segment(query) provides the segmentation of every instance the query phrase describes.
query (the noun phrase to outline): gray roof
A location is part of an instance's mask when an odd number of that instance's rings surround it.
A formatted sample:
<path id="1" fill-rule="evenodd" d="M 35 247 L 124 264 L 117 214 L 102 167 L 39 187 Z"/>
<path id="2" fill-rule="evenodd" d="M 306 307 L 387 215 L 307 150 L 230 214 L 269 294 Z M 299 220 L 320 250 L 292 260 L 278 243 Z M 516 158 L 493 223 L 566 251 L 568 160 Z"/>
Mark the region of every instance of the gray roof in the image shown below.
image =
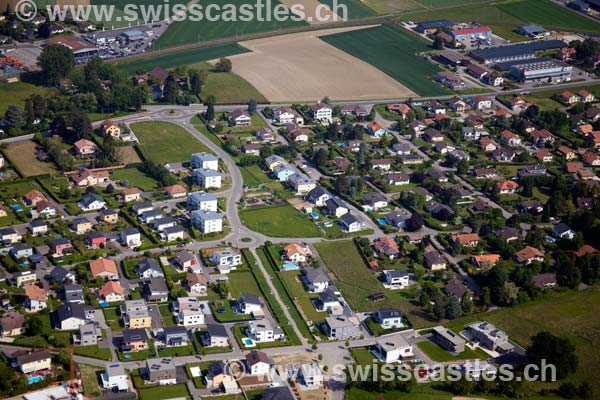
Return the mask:
<path id="1" fill-rule="evenodd" d="M 123 341 L 127 343 L 134 341 L 147 341 L 149 338 L 145 329 L 127 329 L 123 331 Z"/>
<path id="2" fill-rule="evenodd" d="M 59 323 L 68 319 L 72 317 L 84 320 L 86 319 L 85 313 L 85 309 L 83 305 L 76 303 L 69 303 L 67 304 L 62 304 L 58 307 L 54 313 L 54 318 L 55 322 Z"/>
<path id="3" fill-rule="evenodd" d="M 256 304 L 260 305 L 261 303 L 259 298 L 257 295 L 248 293 L 242 293 L 241 296 L 242 300 L 246 303 L 251 304 Z"/>
<path id="4" fill-rule="evenodd" d="M 220 324 L 207 324 L 206 326 L 208 333 L 211 337 L 228 337 L 227 331 L 225 327 L 226 326 L 224 326 Z"/>
<path id="5" fill-rule="evenodd" d="M 324 282 L 329 281 L 329 278 L 327 274 L 324 270 L 323 268 L 311 268 L 309 267 L 304 270 L 305 274 L 310 281 L 313 282 Z"/>
<path id="6" fill-rule="evenodd" d="M 548 40 L 546 41 L 539 41 L 503 46 L 491 47 L 483 49 L 473 50 L 471 53 L 478 58 L 483 59 L 491 59 L 513 57 L 530 54 L 534 54 L 538 52 L 566 47 L 566 43 L 560 40 Z"/>

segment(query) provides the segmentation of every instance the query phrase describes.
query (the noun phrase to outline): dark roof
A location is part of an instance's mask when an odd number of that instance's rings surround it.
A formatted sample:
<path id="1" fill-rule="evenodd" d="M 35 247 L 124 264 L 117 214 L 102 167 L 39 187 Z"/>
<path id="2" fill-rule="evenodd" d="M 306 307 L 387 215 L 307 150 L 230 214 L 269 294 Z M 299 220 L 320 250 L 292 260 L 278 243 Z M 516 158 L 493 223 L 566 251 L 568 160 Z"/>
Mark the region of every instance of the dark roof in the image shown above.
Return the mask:
<path id="1" fill-rule="evenodd" d="M 380 193 L 378 192 L 369 192 L 364 195 L 362 199 L 362 203 L 365 204 L 374 204 L 375 202 L 379 202 L 381 201 L 386 202 L 388 201 L 386 197 Z"/>
<path id="2" fill-rule="evenodd" d="M 510 57 L 516 57 L 522 55 L 530 54 L 543 51 L 566 47 L 565 41 L 557 40 L 549 40 L 545 41 L 539 41 L 503 46 L 491 47 L 484 49 L 473 50 L 471 53 L 478 58 L 483 59 L 490 59 Z"/>
<path id="3" fill-rule="evenodd" d="M 449 27 L 453 25 L 454 24 L 450 21 L 446 20 L 433 20 L 429 21 L 425 21 L 419 22 L 416 24 L 424 29 L 429 29 Z"/>
<path id="4" fill-rule="evenodd" d="M 30 225 L 32 228 L 37 227 L 47 226 L 47 222 L 42 220 L 34 220 L 30 222 Z"/>
<path id="5" fill-rule="evenodd" d="M 444 291 L 449 295 L 451 295 L 459 299 L 461 299 L 468 289 L 464 283 L 457 279 L 450 279 L 446 284 L 444 288 Z"/>
<path id="6" fill-rule="evenodd" d="M 219 337 L 228 337 L 227 331 L 225 327 L 226 326 L 224 326 L 220 324 L 207 324 L 206 326 L 208 333 L 210 336 Z"/>
<path id="7" fill-rule="evenodd" d="M 147 333 L 145 329 L 127 329 L 123 331 L 123 340 L 126 344 L 127 343 L 138 341 L 147 341 L 148 337 Z"/>
<path id="8" fill-rule="evenodd" d="M 383 308 L 378 310 L 378 314 L 381 319 L 402 317 L 402 315 L 401 311 L 399 309 L 393 308 Z"/>
<path id="9" fill-rule="evenodd" d="M 222 361 L 218 361 L 213 363 L 208 366 L 208 375 L 212 376 L 212 377 L 220 375 L 225 373 L 224 365 Z"/>
<path id="10" fill-rule="evenodd" d="M 44 349 L 45 350 L 35 350 L 29 351 L 21 350 L 13 354 L 20 365 L 51 358 L 51 354 L 48 350 Z"/>
<path id="11" fill-rule="evenodd" d="M 249 366 L 252 366 L 260 362 L 266 363 L 270 365 L 272 364 L 271 360 L 267 354 L 261 351 L 253 350 L 246 355 L 246 360 Z"/>
<path id="12" fill-rule="evenodd" d="M 542 289 L 547 285 L 550 284 L 556 284 L 557 282 L 556 274 L 554 273 L 542 273 L 535 275 L 532 279 L 533 283 L 537 288 Z"/>
<path id="13" fill-rule="evenodd" d="M 292 394 L 287 386 L 280 387 L 272 387 L 268 388 L 263 392 L 262 399 L 265 400 L 293 400 L 296 398 Z"/>
<path id="14" fill-rule="evenodd" d="M 165 327 L 164 330 L 164 334 L 165 336 L 170 335 L 183 335 L 183 334 L 187 335 L 187 330 L 185 327 L 181 326 L 175 326 L 171 327 Z"/>
<path id="15" fill-rule="evenodd" d="M 70 303 L 66 304 L 62 304 L 58 307 L 54 313 L 54 320 L 57 325 L 66 320 L 72 317 L 84 320 L 86 319 L 85 313 L 85 309 L 83 305 L 76 303 Z"/>
<path id="16" fill-rule="evenodd" d="M 259 297 L 257 295 L 248 293 L 242 293 L 241 296 L 242 298 L 245 303 L 256 304 L 261 304 Z"/>
<path id="17" fill-rule="evenodd" d="M 346 213 L 340 218 L 344 224 L 348 225 L 348 226 L 354 223 L 356 223 L 360 222 L 355 216 L 349 213 Z"/>
<path id="18" fill-rule="evenodd" d="M 56 266 L 50 273 L 50 278 L 54 280 L 59 283 L 62 283 L 65 279 L 70 273 L 70 271 L 60 266 Z"/>

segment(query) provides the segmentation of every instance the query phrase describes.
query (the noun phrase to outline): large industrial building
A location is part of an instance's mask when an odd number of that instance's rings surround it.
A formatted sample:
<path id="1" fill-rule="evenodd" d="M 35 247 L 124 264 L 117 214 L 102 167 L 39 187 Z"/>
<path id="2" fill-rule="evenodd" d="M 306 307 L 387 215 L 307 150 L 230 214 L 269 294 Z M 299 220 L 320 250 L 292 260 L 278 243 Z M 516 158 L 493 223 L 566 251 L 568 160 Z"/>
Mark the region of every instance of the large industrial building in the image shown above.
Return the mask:
<path id="1" fill-rule="evenodd" d="M 471 56 L 481 62 L 487 64 L 504 63 L 532 59 L 536 58 L 536 53 L 551 50 L 556 50 L 566 47 L 566 43 L 560 40 L 546 40 L 505 46 L 491 47 L 484 49 L 474 50 L 470 52 Z"/>
<path id="2" fill-rule="evenodd" d="M 515 79 L 524 82 L 539 82 L 558 83 L 571 80 L 573 69 L 573 67 L 557 60 L 547 59 L 535 59 L 511 65 L 510 72 Z"/>
<path id="3" fill-rule="evenodd" d="M 64 36 L 60 37 L 56 37 L 48 39 L 45 44 L 49 45 L 60 44 L 72 50 L 76 62 L 83 62 L 92 57 L 98 55 L 98 48 L 94 45 L 84 40 L 83 38 L 75 36 Z"/>

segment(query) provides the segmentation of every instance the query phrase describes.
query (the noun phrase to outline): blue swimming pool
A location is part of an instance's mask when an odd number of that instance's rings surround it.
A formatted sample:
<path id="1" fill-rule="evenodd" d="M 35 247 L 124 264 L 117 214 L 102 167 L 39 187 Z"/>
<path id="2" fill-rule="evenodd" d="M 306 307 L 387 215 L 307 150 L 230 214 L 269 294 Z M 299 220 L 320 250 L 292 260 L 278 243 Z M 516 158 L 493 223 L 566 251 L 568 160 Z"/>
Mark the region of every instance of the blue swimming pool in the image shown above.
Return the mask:
<path id="1" fill-rule="evenodd" d="M 17 204 L 13 204 L 15 205 L 11 205 L 11 207 L 14 211 L 19 212 L 23 211 L 23 210 L 21 206 Z"/>
<path id="2" fill-rule="evenodd" d="M 299 269 L 299 265 L 295 263 L 286 263 L 282 265 L 282 270 L 287 271 L 291 270 L 295 270 Z"/>
<path id="3" fill-rule="evenodd" d="M 313 219 L 317 219 L 319 218 L 319 214 L 316 212 L 311 212 L 310 215 Z"/>
<path id="4" fill-rule="evenodd" d="M 104 301 L 104 302 L 99 303 L 100 307 L 103 307 L 104 308 L 109 306 L 109 303 Z"/>
<path id="5" fill-rule="evenodd" d="M 41 381 L 45 378 L 41 377 L 43 376 L 37 375 L 28 378 L 28 384 L 33 384 Z"/>
<path id="6" fill-rule="evenodd" d="M 382 218 L 380 218 L 378 219 L 377 220 L 380 225 L 387 225 L 387 223 L 386 219 Z"/>

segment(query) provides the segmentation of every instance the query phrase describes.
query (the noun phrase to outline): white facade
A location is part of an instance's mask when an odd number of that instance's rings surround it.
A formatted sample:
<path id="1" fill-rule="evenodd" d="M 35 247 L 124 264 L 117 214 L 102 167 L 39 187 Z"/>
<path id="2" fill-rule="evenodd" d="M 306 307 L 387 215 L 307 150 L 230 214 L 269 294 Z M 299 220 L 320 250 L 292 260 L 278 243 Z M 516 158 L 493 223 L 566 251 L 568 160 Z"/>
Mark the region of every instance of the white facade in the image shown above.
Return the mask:
<path id="1" fill-rule="evenodd" d="M 213 170 L 218 171 L 218 166 L 219 158 L 209 153 L 203 152 L 200 153 L 196 153 L 192 155 L 190 164 L 192 168 L 201 168 Z"/>
<path id="2" fill-rule="evenodd" d="M 187 203 L 188 208 L 192 210 L 211 211 L 216 212 L 218 208 L 218 204 L 216 196 L 209 193 L 203 192 L 193 192 L 188 196 Z"/>
<path id="3" fill-rule="evenodd" d="M 217 232 L 221 232 L 223 229 L 223 215 L 212 211 L 203 211 L 197 210 L 192 212 L 192 225 L 201 232 L 205 234 Z"/>

